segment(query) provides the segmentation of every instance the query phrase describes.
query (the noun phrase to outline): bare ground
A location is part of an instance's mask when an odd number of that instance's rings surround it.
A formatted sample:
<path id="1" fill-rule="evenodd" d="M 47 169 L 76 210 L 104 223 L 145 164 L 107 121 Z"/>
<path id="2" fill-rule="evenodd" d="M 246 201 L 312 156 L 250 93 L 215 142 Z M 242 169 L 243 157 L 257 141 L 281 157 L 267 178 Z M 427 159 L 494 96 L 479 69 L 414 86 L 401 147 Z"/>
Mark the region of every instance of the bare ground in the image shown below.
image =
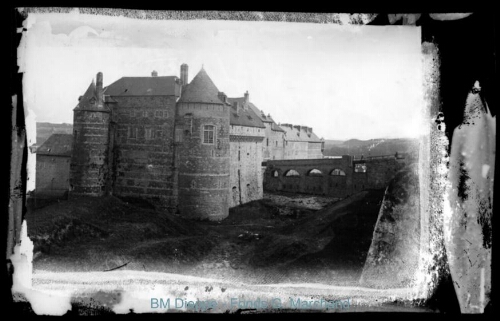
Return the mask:
<path id="1" fill-rule="evenodd" d="M 146 204 L 126 202 L 115 197 L 72 199 L 27 212 L 28 233 L 35 245 L 34 269 L 58 272 L 63 271 L 105 271 L 122 267 L 135 270 L 165 272 L 230 280 L 243 280 L 248 283 L 315 282 L 338 285 L 357 285 L 369 247 L 384 190 L 370 190 L 361 192 L 343 200 L 287 194 L 268 194 L 262 199 L 231 209 L 229 217 L 220 222 L 190 221 L 178 216 L 158 212 Z"/>

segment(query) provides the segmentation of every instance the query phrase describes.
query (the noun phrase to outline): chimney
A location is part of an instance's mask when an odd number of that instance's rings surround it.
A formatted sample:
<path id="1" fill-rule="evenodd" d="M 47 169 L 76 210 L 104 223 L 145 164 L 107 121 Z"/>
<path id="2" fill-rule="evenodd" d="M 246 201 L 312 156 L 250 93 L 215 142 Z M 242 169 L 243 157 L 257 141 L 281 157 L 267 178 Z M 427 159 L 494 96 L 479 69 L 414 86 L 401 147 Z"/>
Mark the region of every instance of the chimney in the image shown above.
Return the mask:
<path id="1" fill-rule="evenodd" d="M 157 77 L 158 75 L 157 71 L 153 70 L 151 74 L 152 77 Z"/>
<path id="2" fill-rule="evenodd" d="M 244 95 L 244 106 L 242 106 L 246 109 L 247 107 L 248 102 L 249 104 L 249 95 L 248 90 L 247 90 Z"/>
<path id="3" fill-rule="evenodd" d="M 234 101 L 236 102 L 233 102 L 233 106 L 232 107 L 236 112 L 238 115 L 240 110 L 239 102 L 238 101 Z"/>
<path id="4" fill-rule="evenodd" d="M 302 126 L 298 125 L 294 125 L 293 128 L 296 128 L 300 133 L 300 127 Z"/>
<path id="5" fill-rule="evenodd" d="M 184 63 L 184 64 L 181 65 L 181 72 L 180 76 L 183 87 L 184 86 L 188 84 L 188 65 Z"/>
<path id="6" fill-rule="evenodd" d="M 103 108 L 103 76 L 102 72 L 98 72 L 96 78 L 97 79 L 96 84 L 97 105 L 97 107 Z"/>
<path id="7" fill-rule="evenodd" d="M 227 96 L 224 92 L 220 92 L 218 93 L 218 97 L 222 102 L 226 103 L 227 101 Z"/>

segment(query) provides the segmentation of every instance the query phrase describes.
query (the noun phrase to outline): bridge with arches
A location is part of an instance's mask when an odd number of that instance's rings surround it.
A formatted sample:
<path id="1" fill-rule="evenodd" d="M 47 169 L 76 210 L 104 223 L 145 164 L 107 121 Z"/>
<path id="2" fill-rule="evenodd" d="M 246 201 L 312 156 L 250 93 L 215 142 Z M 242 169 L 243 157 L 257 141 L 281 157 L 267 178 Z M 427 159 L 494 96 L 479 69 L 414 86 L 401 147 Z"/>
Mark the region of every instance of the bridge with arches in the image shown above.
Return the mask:
<path id="1" fill-rule="evenodd" d="M 384 188 L 394 176 L 396 172 L 404 166 L 406 160 L 395 155 L 361 159 L 354 159 L 353 156 L 346 155 L 336 158 L 310 159 L 276 160 L 269 160 L 265 164 L 263 191 L 280 191 L 297 193 L 312 194 L 343 198 L 365 189 Z"/>

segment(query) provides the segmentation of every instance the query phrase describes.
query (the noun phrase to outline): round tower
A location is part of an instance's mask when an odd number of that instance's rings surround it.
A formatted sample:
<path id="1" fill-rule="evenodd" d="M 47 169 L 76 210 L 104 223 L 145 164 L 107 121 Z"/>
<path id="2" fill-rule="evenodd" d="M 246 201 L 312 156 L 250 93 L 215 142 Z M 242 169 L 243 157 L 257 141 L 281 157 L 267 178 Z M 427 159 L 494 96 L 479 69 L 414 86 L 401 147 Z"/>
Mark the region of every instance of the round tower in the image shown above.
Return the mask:
<path id="1" fill-rule="evenodd" d="M 70 166 L 70 195 L 80 195 L 101 196 L 107 193 L 108 171 L 109 133 L 110 111 L 104 103 L 103 90 L 103 74 L 99 72 L 96 78 L 96 83 L 92 82 L 83 96 L 79 97 L 79 102 L 74 109 L 73 134 L 73 141 L 72 154 Z"/>
<path id="2" fill-rule="evenodd" d="M 229 215 L 229 186 L 230 164 L 229 134 L 230 124 L 229 106 L 218 97 L 219 91 L 205 71 L 203 68 L 185 88 L 177 103 L 176 112 L 175 138 L 176 144 L 176 166 L 178 173 L 178 207 L 180 214 L 188 218 L 218 220 L 225 218 Z"/>

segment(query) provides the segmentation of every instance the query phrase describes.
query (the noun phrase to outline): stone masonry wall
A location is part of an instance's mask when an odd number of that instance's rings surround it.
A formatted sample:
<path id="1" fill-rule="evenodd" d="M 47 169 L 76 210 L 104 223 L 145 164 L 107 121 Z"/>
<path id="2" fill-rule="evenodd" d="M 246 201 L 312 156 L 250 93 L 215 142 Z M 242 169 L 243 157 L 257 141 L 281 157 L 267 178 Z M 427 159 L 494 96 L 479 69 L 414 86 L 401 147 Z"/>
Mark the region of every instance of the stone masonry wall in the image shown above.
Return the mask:
<path id="1" fill-rule="evenodd" d="M 263 159 L 265 160 L 284 159 L 284 143 L 285 145 L 284 137 L 284 133 L 279 131 L 275 131 L 271 129 L 271 123 L 264 122 L 265 127 L 265 134 L 266 138 L 264 140 L 262 144 L 263 148 Z"/>
<path id="2" fill-rule="evenodd" d="M 308 159 L 308 142 L 306 141 L 287 141 L 285 142 L 284 159 Z"/>
<path id="3" fill-rule="evenodd" d="M 376 189 L 386 187 L 389 182 L 394 176 L 405 164 L 392 158 L 367 160 L 363 162 L 367 168 L 366 172 L 355 172 L 355 164 L 361 161 L 353 161 L 352 156 L 343 156 L 342 158 L 330 159 L 316 159 L 268 161 L 264 177 L 264 191 L 281 191 L 297 193 L 301 193 L 325 195 L 333 197 L 343 198 L 363 190 L 371 188 Z M 334 169 L 339 169 L 346 175 L 332 175 Z M 299 175 L 293 176 L 286 176 L 290 170 L 296 171 Z M 320 172 L 315 175 L 310 171 L 315 170 Z"/>
<path id="4" fill-rule="evenodd" d="M 262 160 L 262 149 L 263 134 L 250 136 L 230 135 L 230 153 L 231 157 L 230 176 L 230 190 L 229 207 L 233 207 L 242 204 L 259 199 L 263 198 L 263 183 L 261 166 Z M 256 128 L 249 128 L 256 131 Z"/>
<path id="5" fill-rule="evenodd" d="M 88 110 L 74 110 L 73 133 L 74 141 L 70 167 L 70 195 L 77 195 L 81 194 L 98 196 L 106 194 L 106 187 L 109 176 L 108 160 L 109 132 L 110 113 L 104 110 L 100 111 Z"/>
<path id="6" fill-rule="evenodd" d="M 308 159 L 319 159 L 323 158 L 322 145 L 323 145 L 322 142 L 308 142 Z"/>
<path id="7" fill-rule="evenodd" d="M 175 116 L 175 110 L 176 96 L 143 96 L 141 97 L 113 97 L 119 103 L 113 104 L 114 136 L 114 145 L 113 160 L 111 164 L 114 173 L 112 181 L 113 193 L 119 196 L 130 196 L 143 198 L 154 202 L 166 208 L 174 208 L 175 204 L 173 160 L 173 143 Z"/>
<path id="8" fill-rule="evenodd" d="M 304 193 L 345 197 L 353 192 L 346 187 L 351 185 L 352 175 L 352 157 L 348 156 L 343 156 L 342 158 L 334 159 L 312 159 L 268 161 L 266 171 L 264 175 L 264 190 L 269 191 L 282 191 L 298 193 Z M 340 169 L 346 175 L 331 175 L 334 169 Z M 298 172 L 299 176 L 287 176 L 288 170 L 294 170 Z M 311 175 L 310 171 L 315 169 L 319 171 L 321 176 Z"/>
<path id="9" fill-rule="evenodd" d="M 217 220 L 223 219 L 229 215 L 229 178 L 230 174 L 229 107 L 221 104 L 179 103 L 177 109 L 175 134 L 176 148 L 176 164 L 179 174 L 178 206 L 180 214 L 186 217 L 191 218 Z M 215 135 L 213 144 L 203 144 L 203 129 L 205 125 L 215 125 Z"/>
<path id="10" fill-rule="evenodd" d="M 37 197 L 41 197 L 45 196 L 50 197 L 59 197 L 64 195 L 68 191 L 69 187 L 70 157 L 68 156 L 64 156 L 44 155 L 38 154 L 36 162 L 36 189 Z"/>

